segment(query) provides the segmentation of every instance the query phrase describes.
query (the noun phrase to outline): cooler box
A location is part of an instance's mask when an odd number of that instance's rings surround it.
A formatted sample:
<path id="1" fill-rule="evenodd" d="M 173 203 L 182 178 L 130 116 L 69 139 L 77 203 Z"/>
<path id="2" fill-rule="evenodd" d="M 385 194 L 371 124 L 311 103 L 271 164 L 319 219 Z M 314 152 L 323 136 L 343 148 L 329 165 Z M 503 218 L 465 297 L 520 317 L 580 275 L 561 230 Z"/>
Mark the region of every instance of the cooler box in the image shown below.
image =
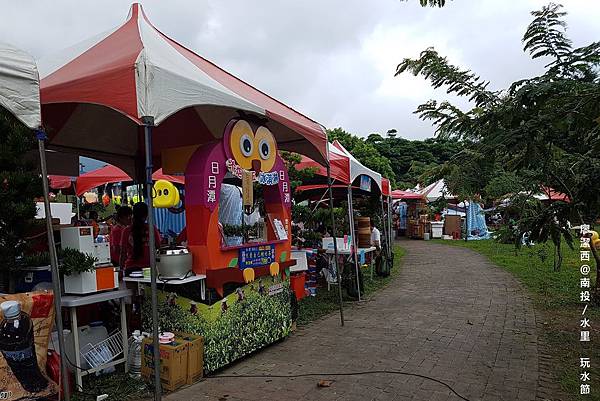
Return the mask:
<path id="1" fill-rule="evenodd" d="M 88 294 L 118 288 L 119 284 L 118 272 L 111 266 L 107 267 L 97 268 L 94 271 L 81 273 L 74 275 L 64 276 L 64 289 L 65 293 L 74 294 Z"/>
<path id="2" fill-rule="evenodd" d="M 444 222 L 440 221 L 434 221 L 429 224 L 431 224 L 431 228 L 432 238 L 442 238 L 443 232 Z"/>

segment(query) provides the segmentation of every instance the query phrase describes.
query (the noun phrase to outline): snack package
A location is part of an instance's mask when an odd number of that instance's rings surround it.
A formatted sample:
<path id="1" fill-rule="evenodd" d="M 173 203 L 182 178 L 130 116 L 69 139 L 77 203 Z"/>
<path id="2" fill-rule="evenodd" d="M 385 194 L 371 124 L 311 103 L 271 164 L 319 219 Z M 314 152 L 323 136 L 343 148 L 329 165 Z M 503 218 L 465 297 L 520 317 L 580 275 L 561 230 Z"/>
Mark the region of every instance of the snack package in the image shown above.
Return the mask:
<path id="1" fill-rule="evenodd" d="M 0 399 L 15 400 L 22 400 L 37 399 L 51 396 L 57 393 L 57 385 L 48 378 L 45 372 L 49 337 L 54 323 L 54 309 L 52 292 L 43 291 L 39 292 L 6 295 L 0 296 Z"/>

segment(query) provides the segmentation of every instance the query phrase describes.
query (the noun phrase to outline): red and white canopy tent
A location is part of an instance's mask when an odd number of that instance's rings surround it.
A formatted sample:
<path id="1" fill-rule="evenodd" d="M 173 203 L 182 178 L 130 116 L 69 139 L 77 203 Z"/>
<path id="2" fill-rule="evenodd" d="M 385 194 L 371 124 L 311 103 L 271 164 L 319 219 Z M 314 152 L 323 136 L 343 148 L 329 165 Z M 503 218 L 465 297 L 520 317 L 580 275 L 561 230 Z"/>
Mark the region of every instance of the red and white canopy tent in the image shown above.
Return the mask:
<path id="1" fill-rule="evenodd" d="M 132 176 L 139 167 L 133 161 L 144 153 L 140 127 L 150 122 L 153 126 L 152 141 L 154 161 L 159 164 L 161 151 L 165 149 L 201 144 L 221 137 L 223 128 L 227 122 L 241 112 L 266 118 L 280 148 L 304 154 L 325 165 L 327 158 L 326 135 L 322 126 L 232 75 L 163 34 L 152 25 L 139 4 L 133 4 L 125 23 L 49 58 L 40 61 L 42 113 L 52 148 L 94 157 L 120 167 Z"/>
<path id="2" fill-rule="evenodd" d="M 328 143 L 327 146 L 329 158 L 330 176 L 333 179 L 339 184 L 349 185 L 351 183 L 350 178 L 350 159 L 330 143 Z M 298 169 L 303 169 L 310 168 L 315 169 L 315 175 L 322 177 L 328 177 L 327 169 L 319 163 L 307 156 L 303 155 L 300 162 L 294 166 Z"/>
<path id="3" fill-rule="evenodd" d="M 223 128 L 231 118 L 245 115 L 261 119 L 274 135 L 280 149 L 293 151 L 307 155 L 323 165 L 327 165 L 327 141 L 325 131 L 321 125 L 232 75 L 163 34 L 152 25 L 139 4 L 133 4 L 125 23 L 70 48 L 53 57 L 40 61 L 42 115 L 49 138 L 49 147 L 58 151 L 74 153 L 99 159 L 118 167 L 139 180 L 144 170 L 148 200 L 152 190 L 151 172 L 160 165 L 163 151 L 204 144 L 221 137 Z M 155 260 L 151 258 L 151 277 L 153 324 L 155 361 L 159 360 L 158 339 Z M 156 248 L 153 235 L 149 237 L 149 248 L 152 253 Z M 155 386 L 160 389 L 159 369 L 155 369 Z M 149 224 L 153 224 L 152 202 L 149 202 Z M 156 391 L 155 398 L 160 399 L 160 391 Z"/>
<path id="4" fill-rule="evenodd" d="M 357 189 L 356 185 L 361 184 L 358 182 L 360 176 L 367 176 L 374 185 L 370 185 L 369 191 L 376 188 L 381 195 L 381 203 L 382 221 L 384 221 L 384 234 L 387 238 L 388 252 L 391 252 L 391 200 L 389 197 L 391 193 L 390 181 L 382 177 L 381 174 L 365 166 L 356 159 L 339 141 L 335 140 L 334 142 L 328 144 L 330 167 L 330 177 L 336 181 L 334 187 L 338 188 L 345 186 L 347 190 L 347 194 L 350 229 L 354 244 L 354 249 L 357 249 L 356 238 L 354 231 L 353 188 Z M 317 162 L 305 156 L 295 167 L 298 169 L 315 168 L 315 175 L 322 177 L 328 177 L 325 169 L 319 166 Z M 321 183 L 312 183 L 297 188 L 298 191 L 306 191 L 325 190 L 328 185 Z M 387 200 L 387 219 L 385 218 L 386 212 L 384 205 L 384 199 Z M 323 200 L 323 196 L 319 199 L 319 203 Z M 332 197 L 331 191 L 328 196 Z M 360 300 L 360 291 L 358 291 L 359 295 Z M 358 263 L 356 267 L 358 270 Z"/>

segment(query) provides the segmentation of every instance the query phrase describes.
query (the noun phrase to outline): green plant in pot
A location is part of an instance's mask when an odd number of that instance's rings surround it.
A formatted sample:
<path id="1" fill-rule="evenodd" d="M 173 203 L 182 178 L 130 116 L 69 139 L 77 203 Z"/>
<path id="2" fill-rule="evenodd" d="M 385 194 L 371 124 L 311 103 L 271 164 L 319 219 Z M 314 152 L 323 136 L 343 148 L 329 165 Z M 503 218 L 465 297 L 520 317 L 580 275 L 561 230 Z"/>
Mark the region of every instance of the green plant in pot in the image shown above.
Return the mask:
<path id="1" fill-rule="evenodd" d="M 97 258 L 72 248 L 67 248 L 62 251 L 62 262 L 60 265 L 60 271 L 63 275 L 68 276 L 94 271 Z"/>
<path id="2" fill-rule="evenodd" d="M 22 265 L 25 267 L 39 267 L 46 266 L 50 265 L 50 259 L 49 252 L 45 251 L 29 255 L 25 255 L 22 259 Z"/>

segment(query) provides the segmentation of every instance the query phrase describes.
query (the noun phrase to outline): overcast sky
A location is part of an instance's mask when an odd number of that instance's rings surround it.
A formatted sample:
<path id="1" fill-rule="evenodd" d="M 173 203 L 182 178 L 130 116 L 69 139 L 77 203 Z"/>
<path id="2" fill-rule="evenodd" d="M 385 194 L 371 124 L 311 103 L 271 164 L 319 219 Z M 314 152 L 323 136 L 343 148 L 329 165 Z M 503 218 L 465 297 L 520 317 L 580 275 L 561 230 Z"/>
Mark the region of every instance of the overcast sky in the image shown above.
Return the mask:
<path id="1" fill-rule="evenodd" d="M 433 129 L 429 123 L 420 121 L 413 113 L 417 105 L 431 98 L 448 99 L 443 90 L 433 91 L 424 80 L 410 76 L 394 77 L 395 66 L 405 57 L 417 57 L 420 51 L 431 46 L 460 66 L 470 68 L 491 82 L 491 89 L 500 88 L 515 80 L 539 73 L 544 63 L 531 61 L 522 50 L 521 38 L 531 18 L 529 12 L 548 3 L 540 0 L 449 0 L 445 8 L 421 8 L 416 0 L 319 0 L 288 1 L 274 0 L 190 0 L 142 1 L 146 13 L 155 26 L 167 35 L 246 81 L 305 114 L 329 128 L 340 127 L 361 136 L 396 128 L 403 137 L 414 139 L 432 137 Z M 14 44 L 40 58 L 118 25 L 126 18 L 130 3 L 122 0 L 85 1 L 65 0 L 39 1 L 22 0 L 3 2 L 0 13 L 0 40 Z M 568 14 L 569 34 L 577 47 L 600 39 L 600 1 L 562 0 Z"/>

